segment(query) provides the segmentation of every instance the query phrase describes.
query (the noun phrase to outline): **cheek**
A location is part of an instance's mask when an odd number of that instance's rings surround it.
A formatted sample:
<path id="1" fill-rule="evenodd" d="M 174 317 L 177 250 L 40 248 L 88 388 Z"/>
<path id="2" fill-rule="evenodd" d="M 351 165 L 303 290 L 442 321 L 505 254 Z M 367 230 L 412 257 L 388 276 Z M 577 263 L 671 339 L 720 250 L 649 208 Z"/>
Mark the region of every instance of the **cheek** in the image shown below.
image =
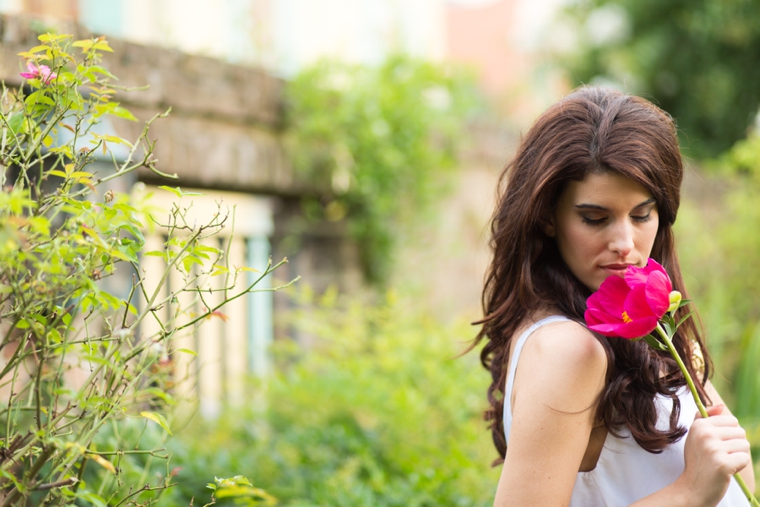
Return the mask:
<path id="1" fill-rule="evenodd" d="M 591 256 L 603 246 L 599 245 L 600 241 L 598 237 L 587 227 L 577 223 L 575 226 L 566 226 L 562 230 L 560 249 L 566 263 L 573 264 L 577 262 L 584 263 L 587 257 Z"/>
<path id="2" fill-rule="evenodd" d="M 640 246 L 639 248 L 647 257 L 651 257 L 651 253 L 659 228 L 659 223 L 655 221 L 655 222 L 643 229 L 640 238 L 639 242 Z"/>

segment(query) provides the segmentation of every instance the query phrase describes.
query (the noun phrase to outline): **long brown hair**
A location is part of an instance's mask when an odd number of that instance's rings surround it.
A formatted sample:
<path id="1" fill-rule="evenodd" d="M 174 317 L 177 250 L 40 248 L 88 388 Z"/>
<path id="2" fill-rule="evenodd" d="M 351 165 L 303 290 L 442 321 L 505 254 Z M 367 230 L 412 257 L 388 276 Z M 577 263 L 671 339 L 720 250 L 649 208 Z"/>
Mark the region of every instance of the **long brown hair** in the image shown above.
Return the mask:
<path id="1" fill-rule="evenodd" d="M 484 319 L 475 344 L 486 341 L 480 359 L 493 378 L 487 392 L 490 408 L 486 412 L 495 445 L 502 459 L 507 452 L 503 424 L 503 401 L 510 344 L 516 331 L 525 317 L 550 304 L 553 311 L 581 323 L 590 291 L 570 271 L 562 260 L 554 240 L 543 232 L 545 222 L 569 181 L 581 181 L 590 173 L 612 171 L 638 182 L 650 191 L 657 203 L 659 226 L 650 257 L 661 263 L 671 277 L 674 287 L 687 297 L 675 249 L 672 227 L 679 207 L 683 167 L 674 122 L 669 115 L 644 99 L 597 87 L 582 87 L 563 99 L 541 115 L 522 140 L 514 158 L 501 175 L 498 200 L 491 227 L 493 259 L 487 274 L 483 296 Z M 649 452 L 658 453 L 685 434 L 685 429 L 677 425 L 680 407 L 676 390 L 687 383 L 675 362 L 667 353 L 658 352 L 644 342 L 597 336 L 607 352 L 608 364 L 606 382 L 598 403 L 597 417 L 613 435 L 619 436 L 620 429 L 628 428 L 636 442 Z M 702 350 L 704 362 L 698 389 L 703 400 L 707 399 L 703 386 L 711 371 L 711 363 L 699 328 L 692 317 L 679 328 L 673 342 L 682 357 L 692 358 L 697 346 Z M 668 429 L 660 430 L 655 427 L 658 418 L 654 398 L 658 394 L 671 398 L 674 404 Z M 686 364 L 693 379 L 698 376 L 692 361 L 686 360 Z M 692 310 L 688 305 L 678 311 L 677 319 Z"/>

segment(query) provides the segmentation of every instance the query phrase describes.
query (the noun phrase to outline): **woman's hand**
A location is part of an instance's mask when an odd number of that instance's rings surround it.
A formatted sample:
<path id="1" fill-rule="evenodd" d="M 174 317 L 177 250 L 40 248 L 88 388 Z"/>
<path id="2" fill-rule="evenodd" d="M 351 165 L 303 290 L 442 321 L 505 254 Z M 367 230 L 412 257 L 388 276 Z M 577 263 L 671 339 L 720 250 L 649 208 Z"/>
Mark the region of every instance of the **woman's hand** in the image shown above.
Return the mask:
<path id="1" fill-rule="evenodd" d="M 750 446 L 744 430 L 740 427 L 737 419 L 729 413 L 724 415 L 724 405 L 717 405 L 707 409 L 709 418 L 702 418 L 698 413 L 691 427 L 686 439 L 684 452 L 685 470 L 677 482 L 694 501 L 693 505 L 715 506 L 725 494 L 733 474 L 745 468 L 751 461 L 749 452 Z"/>

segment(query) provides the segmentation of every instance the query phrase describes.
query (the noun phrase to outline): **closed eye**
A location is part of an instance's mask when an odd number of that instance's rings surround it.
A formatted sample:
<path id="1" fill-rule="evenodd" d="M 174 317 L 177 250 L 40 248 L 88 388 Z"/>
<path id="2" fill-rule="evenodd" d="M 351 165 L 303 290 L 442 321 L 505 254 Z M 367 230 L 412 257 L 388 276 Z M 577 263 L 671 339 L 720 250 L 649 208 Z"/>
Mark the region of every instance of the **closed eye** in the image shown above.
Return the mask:
<path id="1" fill-rule="evenodd" d="M 592 219 L 585 216 L 580 217 L 582 218 L 583 223 L 589 225 L 594 226 L 598 226 L 603 224 L 607 219 L 608 218 L 604 217 L 596 219 Z"/>
<path id="2" fill-rule="evenodd" d="M 643 223 L 648 222 L 651 218 L 651 213 L 647 213 L 646 215 L 632 215 L 631 218 L 636 222 Z"/>

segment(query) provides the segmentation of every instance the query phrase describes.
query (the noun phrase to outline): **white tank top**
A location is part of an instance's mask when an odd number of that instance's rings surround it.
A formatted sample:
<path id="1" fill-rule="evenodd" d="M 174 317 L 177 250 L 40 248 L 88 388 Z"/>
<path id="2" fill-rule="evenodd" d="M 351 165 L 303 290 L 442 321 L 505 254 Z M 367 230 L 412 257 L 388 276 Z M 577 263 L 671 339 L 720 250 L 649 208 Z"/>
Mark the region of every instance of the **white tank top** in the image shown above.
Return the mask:
<path id="1" fill-rule="evenodd" d="M 686 436 L 665 448 L 661 454 L 652 454 L 640 447 L 630 435 L 630 431 L 626 428 L 619 430 L 622 439 L 608 433 L 596 466 L 591 472 L 578 472 L 569 507 L 625 507 L 673 483 L 682 474 L 684 467 L 683 453 Z M 521 334 L 516 342 L 506 382 L 503 417 L 506 440 L 508 441 L 512 422 L 511 397 L 516 369 L 522 348 L 530 335 L 542 325 L 571 320 L 561 316 L 550 316 L 533 324 Z M 678 393 L 681 405 L 679 424 L 688 429 L 697 412 L 697 407 L 688 389 L 684 387 Z M 738 484 L 732 478 L 727 492 L 717 507 L 744 507 L 749 504 Z M 657 428 L 664 429 L 669 428 L 669 417 L 672 410 L 672 401 L 668 398 L 658 395 L 656 401 L 658 412 Z"/>

